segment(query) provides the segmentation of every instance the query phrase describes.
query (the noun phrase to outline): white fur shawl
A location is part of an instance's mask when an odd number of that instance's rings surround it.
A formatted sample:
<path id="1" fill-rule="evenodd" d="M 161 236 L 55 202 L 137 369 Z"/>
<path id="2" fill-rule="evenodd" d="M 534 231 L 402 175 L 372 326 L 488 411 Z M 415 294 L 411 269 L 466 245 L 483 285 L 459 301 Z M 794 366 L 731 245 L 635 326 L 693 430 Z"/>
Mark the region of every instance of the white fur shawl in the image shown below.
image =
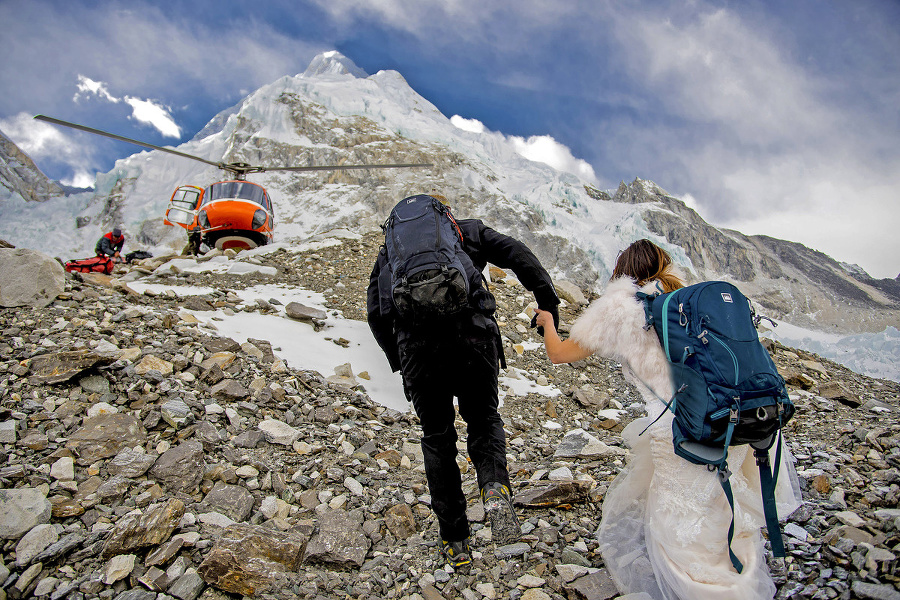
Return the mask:
<path id="1" fill-rule="evenodd" d="M 658 403 L 660 398 L 668 400 L 674 391 L 667 361 L 655 331 L 643 329 L 646 321 L 642 303 L 634 296 L 639 289 L 633 279 L 623 277 L 611 281 L 600 298 L 596 299 L 578 318 L 571 328 L 570 338 L 586 349 L 627 365 L 638 379 L 635 383 L 644 397 L 649 410 L 653 399 Z M 639 290 L 648 293 L 657 292 L 656 281 L 651 281 Z M 657 396 L 644 388 L 649 385 Z"/>

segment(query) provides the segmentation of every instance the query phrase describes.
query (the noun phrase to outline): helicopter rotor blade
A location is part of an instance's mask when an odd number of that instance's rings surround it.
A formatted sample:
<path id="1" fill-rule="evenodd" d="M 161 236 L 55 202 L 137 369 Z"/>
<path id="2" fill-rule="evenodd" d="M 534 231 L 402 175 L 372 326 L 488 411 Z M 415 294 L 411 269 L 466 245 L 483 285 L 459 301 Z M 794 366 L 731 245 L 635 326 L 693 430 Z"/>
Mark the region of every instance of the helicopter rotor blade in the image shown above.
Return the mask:
<path id="1" fill-rule="evenodd" d="M 430 167 L 434 165 L 430 163 L 405 163 L 401 164 L 375 164 L 353 165 L 314 166 L 280 167 L 265 167 L 259 168 L 263 171 L 322 171 L 345 170 L 377 169 L 392 168 L 403 168 Z"/>
<path id="2" fill-rule="evenodd" d="M 156 150 L 195 160 L 220 168 L 225 168 L 224 163 L 212 161 L 165 147 L 159 146 L 122 136 L 85 126 L 38 114 L 34 119 L 83 131 L 99 135 Z"/>
<path id="3" fill-rule="evenodd" d="M 351 165 L 279 167 L 258 167 L 241 163 L 232 163 L 216 162 L 169 148 L 156 145 L 111 133 L 101 130 L 39 114 L 34 119 L 107 137 L 121 141 L 191 159 L 219 168 L 232 173 L 238 178 L 250 173 L 270 171 L 325 171 L 367 169 L 402 168 L 429 167 L 434 165 L 429 163 Z"/>

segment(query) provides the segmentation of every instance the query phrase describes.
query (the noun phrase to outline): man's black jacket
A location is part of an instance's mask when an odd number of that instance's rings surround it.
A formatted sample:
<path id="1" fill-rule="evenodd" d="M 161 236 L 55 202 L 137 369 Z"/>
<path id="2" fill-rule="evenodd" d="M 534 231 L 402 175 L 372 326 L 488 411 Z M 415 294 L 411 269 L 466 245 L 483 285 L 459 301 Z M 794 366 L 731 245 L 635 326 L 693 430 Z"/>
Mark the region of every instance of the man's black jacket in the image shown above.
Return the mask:
<path id="1" fill-rule="evenodd" d="M 124 244 L 125 239 L 124 235 L 119 237 L 118 239 L 113 238 L 111 234 L 106 234 L 99 239 L 95 247 L 95 253 L 99 256 L 113 256 L 116 252 L 120 252 Z"/>
<path id="2" fill-rule="evenodd" d="M 476 269 L 482 272 L 488 263 L 511 270 L 526 289 L 532 292 L 540 308 L 556 313 L 559 301 L 549 275 L 529 248 L 521 242 L 485 226 L 481 220 L 473 219 L 457 220 L 463 235 L 463 249 L 470 257 Z M 385 353 L 393 371 L 400 370 L 398 339 L 413 332 L 412 325 L 398 318 L 392 302 L 390 276 L 385 247 L 382 246 L 371 274 L 367 294 L 368 323 L 378 344 Z M 484 316 L 472 310 L 462 313 L 459 318 L 473 321 L 484 320 Z M 488 315 L 489 320 L 493 321 L 493 315 Z"/>

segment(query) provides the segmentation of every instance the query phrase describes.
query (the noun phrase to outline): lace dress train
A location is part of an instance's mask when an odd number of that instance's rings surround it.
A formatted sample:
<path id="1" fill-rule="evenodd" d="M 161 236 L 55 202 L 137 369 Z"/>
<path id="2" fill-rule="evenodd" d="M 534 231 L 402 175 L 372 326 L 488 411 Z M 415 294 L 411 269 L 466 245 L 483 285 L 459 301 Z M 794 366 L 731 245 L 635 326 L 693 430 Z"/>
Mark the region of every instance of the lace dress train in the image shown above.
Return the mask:
<path id="1" fill-rule="evenodd" d="M 612 483 L 604 500 L 598 537 L 602 554 L 608 570 L 622 593 L 646 592 L 655 600 L 770 600 L 776 593 L 765 559 L 765 550 L 760 530 L 765 525 L 758 470 L 752 451 L 746 446 L 732 447 L 729 452 L 729 464 L 733 473 L 730 479 L 735 499 L 735 532 L 732 548 L 745 567 L 740 575 L 734 570 L 728 555 L 727 534 L 731 519 L 731 510 L 716 476 L 704 466 L 691 463 L 674 454 L 671 429 L 672 415 L 667 413 L 643 435 L 638 435 L 652 420 L 652 416 L 636 420 L 623 430 L 623 437 L 632 450 L 628 464 Z M 776 493 L 778 516 L 783 519 L 800 505 L 800 492 L 792 457 L 783 442 L 782 461 Z"/>

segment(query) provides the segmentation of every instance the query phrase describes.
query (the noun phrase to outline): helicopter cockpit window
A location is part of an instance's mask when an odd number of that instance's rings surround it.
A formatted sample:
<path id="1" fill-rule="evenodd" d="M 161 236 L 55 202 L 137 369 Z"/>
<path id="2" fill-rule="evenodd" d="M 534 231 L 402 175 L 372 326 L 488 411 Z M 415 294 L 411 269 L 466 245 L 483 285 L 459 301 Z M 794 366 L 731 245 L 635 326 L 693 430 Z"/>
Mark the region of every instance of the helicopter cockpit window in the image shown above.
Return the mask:
<path id="1" fill-rule="evenodd" d="M 188 210 L 193 210 L 196 206 L 197 200 L 199 196 L 199 191 L 188 189 L 179 189 L 174 194 L 171 201 L 174 206 Z"/>
<path id="2" fill-rule="evenodd" d="M 173 194 L 166 212 L 166 218 L 169 222 L 182 225 L 188 225 L 193 222 L 194 213 L 200 193 L 199 190 L 192 188 L 180 188 Z"/>
<path id="3" fill-rule="evenodd" d="M 238 181 L 222 182 L 211 185 L 207 190 L 204 196 L 203 204 L 220 199 L 234 198 L 248 200 L 259 204 L 269 211 L 270 207 L 269 200 L 265 191 L 262 187 L 248 182 Z"/>

